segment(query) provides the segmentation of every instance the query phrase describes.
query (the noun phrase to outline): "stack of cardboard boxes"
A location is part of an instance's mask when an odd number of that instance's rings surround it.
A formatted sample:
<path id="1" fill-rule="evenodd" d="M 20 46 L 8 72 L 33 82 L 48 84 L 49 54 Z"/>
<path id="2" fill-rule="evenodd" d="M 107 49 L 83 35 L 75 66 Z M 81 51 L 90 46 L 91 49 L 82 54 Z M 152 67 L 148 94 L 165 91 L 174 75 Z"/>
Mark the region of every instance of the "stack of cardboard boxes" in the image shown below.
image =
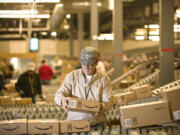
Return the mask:
<path id="1" fill-rule="evenodd" d="M 119 104 L 119 105 L 129 102 L 139 99 L 146 98 L 146 97 L 150 97 L 152 96 L 152 92 L 151 89 L 152 91 L 152 86 L 148 85 L 141 85 L 143 86 L 135 87 L 131 88 L 131 91 L 130 92 L 122 93 L 114 95 L 114 101 L 113 99 L 114 104 Z"/>
<path id="2" fill-rule="evenodd" d="M 56 119 L 45 119 L 43 120 L 39 119 L 33 120 L 19 119 L 15 119 L 17 120 L 13 120 L 7 121 L 9 120 L 1 121 L 0 122 L 0 133 L 4 135 L 25 134 L 54 134 L 65 133 L 82 132 L 86 132 L 90 131 L 90 124 L 89 122 L 85 120 L 81 121 L 75 121 L 77 120 L 72 121 L 64 120 L 60 121 Z"/>
<path id="3" fill-rule="evenodd" d="M 126 129 L 127 128 L 134 128 L 139 127 L 156 125 L 160 124 L 167 123 L 174 121 L 180 120 L 180 86 L 178 86 L 162 91 L 162 98 L 160 101 L 156 101 L 147 103 L 137 104 L 125 106 L 120 106 L 120 119 L 122 127 Z"/>
<path id="4" fill-rule="evenodd" d="M 11 105 L 21 105 L 32 104 L 32 98 L 13 98 L 9 96 L 0 96 L 0 106 Z"/>
<path id="5" fill-rule="evenodd" d="M 56 119 L 38 119 L 32 120 L 20 119 L 18 120 L 4 121 L 0 121 L 0 133 L 4 134 L 2 135 L 7 135 L 15 133 L 18 134 L 47 134 L 56 133 L 54 134 L 63 133 L 84 132 L 86 132 L 90 131 L 90 122 L 86 120 L 60 120 L 60 121 Z M 70 110 L 84 111 L 91 112 L 98 112 L 100 107 L 100 103 L 96 101 L 87 100 L 83 99 L 75 98 L 71 98 L 73 99 L 69 99 L 70 106 Z M 20 104 L 21 102 L 16 101 Z"/>

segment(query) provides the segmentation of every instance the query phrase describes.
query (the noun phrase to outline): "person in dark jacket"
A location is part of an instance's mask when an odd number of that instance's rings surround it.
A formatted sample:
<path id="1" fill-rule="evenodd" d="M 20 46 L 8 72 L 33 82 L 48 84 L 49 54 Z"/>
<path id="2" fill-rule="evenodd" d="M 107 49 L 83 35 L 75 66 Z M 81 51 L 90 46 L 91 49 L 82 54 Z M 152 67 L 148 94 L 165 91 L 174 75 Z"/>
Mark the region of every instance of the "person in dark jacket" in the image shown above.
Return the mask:
<path id="1" fill-rule="evenodd" d="M 5 85 L 4 76 L 1 70 L 0 71 L 0 96 L 4 95 L 2 93 L 2 91 L 6 90 Z"/>
<path id="2" fill-rule="evenodd" d="M 35 99 L 36 95 L 39 95 L 40 98 L 43 99 L 42 94 L 41 84 L 39 75 L 35 72 L 36 65 L 33 63 L 28 63 L 27 71 L 23 73 L 19 76 L 18 80 L 15 86 L 17 92 L 19 92 L 19 93 L 22 98 L 25 97 L 31 97 L 33 102 L 34 103 L 35 103 Z"/>

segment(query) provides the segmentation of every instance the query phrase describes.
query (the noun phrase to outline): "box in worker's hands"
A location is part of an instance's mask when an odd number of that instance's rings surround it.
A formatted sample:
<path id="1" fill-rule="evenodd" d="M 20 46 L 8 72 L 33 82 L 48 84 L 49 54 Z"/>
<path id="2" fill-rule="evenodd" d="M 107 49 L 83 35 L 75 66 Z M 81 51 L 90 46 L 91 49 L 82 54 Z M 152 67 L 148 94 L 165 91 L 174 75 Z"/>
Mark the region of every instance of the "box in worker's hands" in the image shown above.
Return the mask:
<path id="1" fill-rule="evenodd" d="M 120 106 L 121 122 L 121 124 L 124 129 L 131 128 L 135 128 L 139 127 L 155 125 L 160 124 L 171 122 L 170 112 L 169 111 L 168 102 L 166 101 L 154 101 L 156 102 L 151 102 L 147 103 L 137 104 L 125 106 Z"/>
<path id="2" fill-rule="evenodd" d="M 0 134 L 3 135 L 10 135 L 23 134 L 27 134 L 27 120 L 25 119 L 18 119 L 14 120 L 6 120 L 0 121 Z"/>
<path id="3" fill-rule="evenodd" d="M 82 132 L 86 132 L 90 131 L 90 122 L 89 122 L 86 120 L 61 120 L 60 123 L 60 133 L 67 133 Z"/>
<path id="4" fill-rule="evenodd" d="M 91 100 L 87 100 L 80 98 L 71 98 L 68 100 L 69 104 L 69 109 L 72 110 L 83 111 L 94 112 L 98 112 L 100 108 L 100 103 L 97 101 Z"/>

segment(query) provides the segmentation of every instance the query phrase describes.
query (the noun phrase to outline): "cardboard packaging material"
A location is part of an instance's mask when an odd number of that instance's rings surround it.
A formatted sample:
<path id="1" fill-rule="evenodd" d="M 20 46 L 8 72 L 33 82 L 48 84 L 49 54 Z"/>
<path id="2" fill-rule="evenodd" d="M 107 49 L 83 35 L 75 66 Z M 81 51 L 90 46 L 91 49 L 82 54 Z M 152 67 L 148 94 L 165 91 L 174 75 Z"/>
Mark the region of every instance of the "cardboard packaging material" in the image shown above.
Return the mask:
<path id="1" fill-rule="evenodd" d="M 13 98 L 13 103 L 16 105 L 21 105 L 32 104 L 32 98 Z"/>
<path id="2" fill-rule="evenodd" d="M 135 93 L 138 100 L 139 99 L 140 99 L 152 96 L 152 90 L 151 92 L 152 86 L 148 85 L 141 85 L 143 86 L 135 87 L 131 88 L 131 91 Z"/>
<path id="3" fill-rule="evenodd" d="M 7 84 L 5 86 L 9 92 L 15 92 L 16 91 L 15 88 L 15 83 L 18 81 L 16 80 L 9 80 L 11 81 Z"/>
<path id="4" fill-rule="evenodd" d="M 12 135 L 23 134 L 27 134 L 27 120 L 25 119 L 18 119 L 14 120 L 6 120 L 0 121 L 0 134 L 3 135 Z"/>
<path id="5" fill-rule="evenodd" d="M 87 100 L 80 98 L 72 98 L 70 99 L 69 100 L 69 104 L 70 110 L 86 111 L 91 112 L 98 112 L 100 107 L 100 103 L 96 101 L 91 100 Z"/>
<path id="6" fill-rule="evenodd" d="M 12 100 L 10 96 L 0 96 L 0 105 L 3 105 L 1 106 L 6 105 L 11 105 L 12 104 Z"/>
<path id="7" fill-rule="evenodd" d="M 169 110 L 168 106 L 168 102 L 164 101 L 158 101 L 146 103 L 140 104 L 131 105 L 125 106 L 121 106 L 120 108 L 121 120 L 121 124 L 124 129 L 131 128 L 133 128 L 147 126 L 155 125 L 165 123 L 171 122 L 171 119 Z"/>
<path id="8" fill-rule="evenodd" d="M 171 88 L 164 90 L 163 90 L 161 94 L 162 94 L 163 99 L 167 100 L 169 102 L 170 112 L 171 110 L 171 115 L 173 119 L 173 121 L 175 121 L 180 120 L 180 86 L 176 86 L 176 87 Z"/>
<path id="9" fill-rule="evenodd" d="M 66 133 L 81 132 L 86 132 L 90 131 L 90 123 L 86 120 L 63 120 L 61 121 L 60 122 L 60 133 Z"/>
<path id="10" fill-rule="evenodd" d="M 120 104 L 128 102 L 133 101 L 137 99 L 136 96 L 134 92 L 129 92 L 125 93 L 122 93 L 114 95 L 114 99 L 113 100 L 114 104 Z"/>
<path id="11" fill-rule="evenodd" d="M 51 133 L 58 134 L 59 132 L 59 121 L 56 119 L 48 119 L 40 120 L 42 119 L 38 119 L 34 120 L 28 120 L 28 134 L 53 134 Z"/>

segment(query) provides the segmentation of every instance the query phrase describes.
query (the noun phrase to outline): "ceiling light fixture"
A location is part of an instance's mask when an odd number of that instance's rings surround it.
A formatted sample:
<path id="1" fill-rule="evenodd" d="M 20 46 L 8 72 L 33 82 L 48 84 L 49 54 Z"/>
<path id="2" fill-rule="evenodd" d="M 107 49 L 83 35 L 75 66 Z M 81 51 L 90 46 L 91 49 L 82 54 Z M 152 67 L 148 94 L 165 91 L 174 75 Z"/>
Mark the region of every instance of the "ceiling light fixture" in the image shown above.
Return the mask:
<path id="1" fill-rule="evenodd" d="M 0 14 L 0 18 L 42 18 L 47 19 L 45 18 L 50 18 L 50 15 L 49 14 L 45 14 L 31 15 L 24 15 L 26 14 L 22 15 L 24 14 L 20 15 L 21 14 L 16 15 L 15 14 L 13 15 L 9 15 L 5 14 L 7 15 Z"/>
<path id="2" fill-rule="evenodd" d="M 67 14 L 66 17 L 68 19 L 72 18 L 71 17 L 71 14 Z"/>
<path id="3" fill-rule="evenodd" d="M 13 15 L 12 14 L 14 15 L 15 13 L 16 15 L 19 14 L 28 15 L 32 14 L 30 15 L 35 14 L 37 14 L 39 12 L 36 10 L 0 10 L 0 14 L 4 14 L 2 15 L 7 14 Z"/>
<path id="4" fill-rule="evenodd" d="M 79 7 L 87 7 L 91 5 L 91 3 L 89 2 L 74 2 L 73 1 L 72 6 Z M 97 6 L 100 7 L 102 6 L 102 3 L 101 2 L 97 2 Z"/>
<path id="5" fill-rule="evenodd" d="M 36 1 L 32 0 L 0 0 L 0 3 L 34 3 L 32 2 L 39 3 L 58 3 L 61 1 L 59 0 L 34 0 Z"/>

